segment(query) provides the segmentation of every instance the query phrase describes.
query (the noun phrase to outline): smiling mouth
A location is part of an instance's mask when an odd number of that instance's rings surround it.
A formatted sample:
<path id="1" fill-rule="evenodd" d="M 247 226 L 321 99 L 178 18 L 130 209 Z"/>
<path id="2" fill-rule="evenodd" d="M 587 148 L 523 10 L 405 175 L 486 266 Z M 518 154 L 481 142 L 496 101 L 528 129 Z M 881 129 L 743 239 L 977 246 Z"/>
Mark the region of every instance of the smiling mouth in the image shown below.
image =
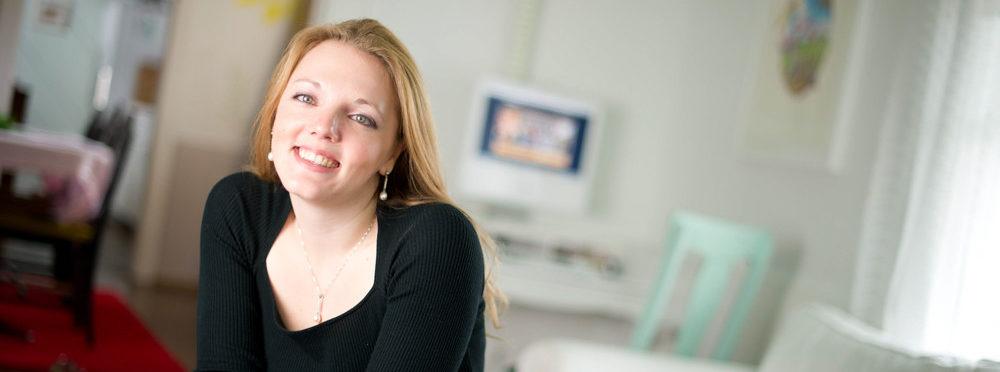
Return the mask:
<path id="1" fill-rule="evenodd" d="M 338 161 L 331 159 L 307 149 L 299 147 L 295 147 L 298 157 L 312 164 L 325 168 L 337 168 L 341 165 Z"/>

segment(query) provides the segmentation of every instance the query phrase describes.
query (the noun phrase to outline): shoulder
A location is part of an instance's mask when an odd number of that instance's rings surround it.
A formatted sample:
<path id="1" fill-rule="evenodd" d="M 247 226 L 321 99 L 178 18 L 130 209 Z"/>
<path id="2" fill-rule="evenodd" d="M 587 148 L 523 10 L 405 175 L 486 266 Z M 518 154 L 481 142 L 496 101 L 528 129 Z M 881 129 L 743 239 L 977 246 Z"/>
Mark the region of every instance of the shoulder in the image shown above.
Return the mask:
<path id="1" fill-rule="evenodd" d="M 260 179 L 250 172 L 237 172 L 224 177 L 215 184 L 209 194 L 211 199 L 212 196 L 219 197 L 230 197 L 243 194 L 259 192 L 266 189 L 269 183 Z"/>
<path id="2" fill-rule="evenodd" d="M 477 232 L 474 226 L 465 213 L 451 204 L 435 202 L 388 210 L 385 215 L 391 220 L 400 243 L 401 254 L 424 255 L 472 256 L 481 258 L 481 249 Z"/>
<path id="3" fill-rule="evenodd" d="M 222 207 L 229 209 L 238 205 L 249 206 L 247 207 L 260 206 L 262 201 L 270 199 L 269 195 L 275 193 L 280 186 L 273 183 L 262 180 L 255 175 L 249 172 L 239 172 L 229 175 L 218 181 L 212 188 L 208 195 L 206 205 L 212 205 Z"/>
<path id="4" fill-rule="evenodd" d="M 266 218 L 270 209 L 281 199 L 280 191 L 284 191 L 278 185 L 263 180 L 249 172 L 239 172 L 227 176 L 218 181 L 212 188 L 207 197 L 205 204 L 204 218 L 208 218 L 216 221 L 238 219 L 245 222 L 247 218 L 254 219 Z"/>
<path id="5" fill-rule="evenodd" d="M 426 286 L 438 288 L 464 286 L 471 288 L 469 293 L 481 293 L 484 277 L 484 269 L 483 253 L 478 234 L 472 222 L 458 207 L 445 203 L 429 203 L 396 209 L 392 209 L 386 214 L 392 225 L 389 240 L 392 247 L 388 252 L 392 257 L 389 272 L 390 276 L 406 282 L 405 276 L 421 282 Z"/>
<path id="6" fill-rule="evenodd" d="M 449 203 L 435 202 L 420 204 L 401 209 L 405 216 L 414 221 L 427 221 L 427 220 L 439 222 L 446 221 L 457 223 L 471 224 L 465 214 L 460 209 Z"/>
<path id="7" fill-rule="evenodd" d="M 224 177 L 213 186 L 207 197 L 202 218 L 202 239 L 226 241 L 246 249 L 243 253 L 246 257 L 253 257 L 253 247 L 259 248 L 280 218 L 282 210 L 287 204 L 287 193 L 278 185 L 263 180 L 248 172 L 239 172 Z M 246 262 L 252 262 L 251 258 Z"/>
<path id="8" fill-rule="evenodd" d="M 406 233 L 412 233 L 414 229 L 433 232 L 441 230 L 475 235 L 475 230 L 470 220 L 460 209 L 449 203 L 433 202 L 389 210 L 386 214 L 395 221 Z"/>

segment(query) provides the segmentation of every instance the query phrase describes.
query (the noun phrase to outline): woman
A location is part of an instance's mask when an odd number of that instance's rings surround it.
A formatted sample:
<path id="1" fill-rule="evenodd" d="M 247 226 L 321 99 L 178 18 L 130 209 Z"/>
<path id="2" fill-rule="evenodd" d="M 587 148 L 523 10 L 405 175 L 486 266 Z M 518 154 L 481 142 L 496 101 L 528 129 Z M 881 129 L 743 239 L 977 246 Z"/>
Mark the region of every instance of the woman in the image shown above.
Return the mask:
<path id="1" fill-rule="evenodd" d="M 449 200 L 439 171 L 433 127 L 420 76 L 407 50 L 390 31 L 374 20 L 356 20 L 310 28 L 296 34 L 274 72 L 255 126 L 249 172 L 224 177 L 213 189 L 207 199 L 202 228 L 198 318 L 198 370 L 363 371 L 482 371 L 484 350 L 484 315 L 497 325 L 497 310 L 503 299 L 485 270 L 494 259 L 491 241 Z"/>

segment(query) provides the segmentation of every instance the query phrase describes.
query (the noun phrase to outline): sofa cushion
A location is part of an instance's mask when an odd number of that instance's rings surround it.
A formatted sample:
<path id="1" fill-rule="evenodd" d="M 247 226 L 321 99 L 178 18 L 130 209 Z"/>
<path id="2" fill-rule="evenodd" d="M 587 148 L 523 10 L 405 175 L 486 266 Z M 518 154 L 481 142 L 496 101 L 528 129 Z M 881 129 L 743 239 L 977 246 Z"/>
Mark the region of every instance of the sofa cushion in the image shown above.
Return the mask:
<path id="1" fill-rule="evenodd" d="M 978 365 L 954 358 L 924 355 L 898 347 L 887 340 L 875 329 L 863 323 L 840 310 L 821 305 L 810 305 L 792 314 L 779 331 L 760 366 L 760 372 L 798 372 L 802 371 L 821 372 L 847 371 L 856 372 L 916 372 L 979 371 L 994 370 L 982 363 Z"/>

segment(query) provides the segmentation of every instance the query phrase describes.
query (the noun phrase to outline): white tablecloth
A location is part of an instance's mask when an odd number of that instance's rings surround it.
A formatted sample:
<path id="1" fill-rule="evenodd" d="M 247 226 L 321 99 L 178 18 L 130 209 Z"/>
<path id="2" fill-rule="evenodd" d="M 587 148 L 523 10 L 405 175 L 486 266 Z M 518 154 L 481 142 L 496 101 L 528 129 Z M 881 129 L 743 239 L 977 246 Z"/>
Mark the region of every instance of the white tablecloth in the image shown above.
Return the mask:
<path id="1" fill-rule="evenodd" d="M 114 155 L 112 150 L 104 144 L 78 135 L 32 130 L 18 131 L 0 130 L 0 169 L 40 172 L 45 177 L 45 192 L 53 197 L 53 215 L 61 222 L 87 221 L 97 215 L 114 166 Z"/>

